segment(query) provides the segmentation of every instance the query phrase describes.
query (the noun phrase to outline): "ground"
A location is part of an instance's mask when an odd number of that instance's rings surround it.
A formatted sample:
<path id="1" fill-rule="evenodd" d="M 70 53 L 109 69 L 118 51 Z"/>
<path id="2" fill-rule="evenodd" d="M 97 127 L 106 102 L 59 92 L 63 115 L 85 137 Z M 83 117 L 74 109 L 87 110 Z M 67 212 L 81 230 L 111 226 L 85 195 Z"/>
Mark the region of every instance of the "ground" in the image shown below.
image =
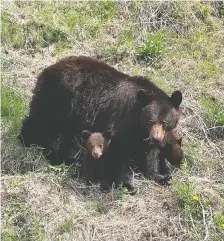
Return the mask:
<path id="1" fill-rule="evenodd" d="M 2 8 L 1 59 L 1 172 L 1 236 L 3 241 L 58 240 L 100 240 L 104 241 L 121 240 L 159 241 L 202 240 L 220 241 L 224 239 L 224 77 L 224 7 L 222 2 L 140 2 L 136 1 L 130 2 L 93 1 L 89 2 L 35 2 L 3 1 Z M 168 94 L 177 89 L 183 91 L 182 116 L 175 134 L 183 137 L 184 161 L 181 170 L 176 171 L 169 187 L 162 187 L 149 180 L 144 179 L 141 174 L 132 170 L 134 185 L 138 188 L 135 196 L 127 195 L 123 187 L 108 194 L 101 193 L 98 185 L 87 188 L 78 176 L 78 166 L 68 167 L 64 165 L 53 167 L 49 165 L 38 148 L 34 147 L 25 149 L 21 146 L 16 137 L 19 131 L 23 117 L 28 111 L 29 102 L 38 73 L 46 66 L 65 56 L 81 54 L 98 58 L 128 74 L 146 76 L 156 83 Z M 74 155 L 78 158 L 83 149 L 76 143 Z"/>

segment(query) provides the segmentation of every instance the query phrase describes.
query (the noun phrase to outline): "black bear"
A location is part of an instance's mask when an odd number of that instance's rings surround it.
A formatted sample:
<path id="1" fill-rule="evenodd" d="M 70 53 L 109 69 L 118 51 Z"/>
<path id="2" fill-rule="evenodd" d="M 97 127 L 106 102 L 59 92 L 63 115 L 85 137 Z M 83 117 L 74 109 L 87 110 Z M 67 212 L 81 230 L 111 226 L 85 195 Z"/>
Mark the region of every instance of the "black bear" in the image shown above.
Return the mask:
<path id="1" fill-rule="evenodd" d="M 94 181 L 99 180 L 101 189 L 107 190 L 110 188 L 109 184 L 109 180 L 107 179 L 107 175 L 105 175 L 105 154 L 107 153 L 109 146 L 111 138 L 111 132 L 109 131 L 105 131 L 102 133 L 96 132 L 92 133 L 86 130 L 82 131 L 82 135 L 85 145 L 86 150 L 84 155 L 83 164 L 84 174 L 86 178 L 86 181 L 87 185 L 92 185 L 90 184 Z"/>
<path id="2" fill-rule="evenodd" d="M 107 159 L 107 168 L 110 169 L 110 179 L 114 180 L 116 187 L 124 179 L 124 170 L 128 159 L 135 157 L 136 163 L 140 165 L 145 158 L 144 139 L 151 137 L 161 141 L 163 140 L 166 132 L 175 128 L 179 119 L 179 106 L 182 101 L 182 95 L 180 91 L 174 91 L 170 97 L 152 82 L 143 77 L 131 76 L 120 72 L 106 64 L 89 57 L 81 56 L 71 56 L 61 60 L 54 64 L 45 68 L 39 76 L 35 87 L 33 91 L 33 96 L 30 105 L 30 111 L 29 115 L 24 122 L 19 138 L 27 147 L 34 143 L 43 146 L 48 154 L 48 158 L 54 165 L 69 158 L 69 150 L 72 145 L 72 140 L 76 135 L 80 135 L 83 130 L 87 129 L 93 132 L 97 131 L 110 130 L 112 135 L 111 142 L 109 149 L 110 154 Z M 56 153 L 52 147 L 52 143 L 58 134 L 62 134 L 63 138 L 58 152 Z M 149 171 L 153 173 L 157 171 L 157 163 Z"/>

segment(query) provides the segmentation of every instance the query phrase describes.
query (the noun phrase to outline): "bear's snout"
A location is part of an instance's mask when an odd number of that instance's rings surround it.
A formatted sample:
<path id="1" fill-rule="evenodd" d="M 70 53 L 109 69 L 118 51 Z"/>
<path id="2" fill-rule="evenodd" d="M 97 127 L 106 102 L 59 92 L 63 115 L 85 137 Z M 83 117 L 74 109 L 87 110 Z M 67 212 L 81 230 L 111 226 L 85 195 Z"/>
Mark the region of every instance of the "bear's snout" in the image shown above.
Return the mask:
<path id="1" fill-rule="evenodd" d="M 100 148 L 101 147 L 94 147 L 94 149 L 92 151 L 92 156 L 96 159 L 100 158 L 102 156 L 102 152 Z"/>
<path id="2" fill-rule="evenodd" d="M 164 130 L 162 125 L 160 124 L 154 124 L 151 129 L 150 132 L 150 136 L 160 141 L 161 142 L 162 142 L 165 136 L 165 130 Z"/>

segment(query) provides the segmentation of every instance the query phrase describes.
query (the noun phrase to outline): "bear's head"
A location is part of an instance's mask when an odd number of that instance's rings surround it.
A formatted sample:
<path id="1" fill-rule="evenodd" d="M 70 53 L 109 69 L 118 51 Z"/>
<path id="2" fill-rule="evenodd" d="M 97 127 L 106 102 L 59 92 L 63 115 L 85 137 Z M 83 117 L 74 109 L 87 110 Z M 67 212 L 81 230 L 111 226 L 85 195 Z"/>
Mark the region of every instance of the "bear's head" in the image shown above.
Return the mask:
<path id="1" fill-rule="evenodd" d="M 99 158 L 108 150 L 111 139 L 111 132 L 107 130 L 102 133 L 96 132 L 92 133 L 86 130 L 85 129 L 82 133 L 83 140 L 85 141 L 86 147 L 88 152 L 94 159 L 98 159 Z"/>
<path id="2" fill-rule="evenodd" d="M 148 95 L 146 91 L 141 89 L 137 92 L 137 96 L 140 106 L 141 106 L 140 119 L 141 124 L 144 128 L 147 133 L 148 137 L 154 138 L 162 142 L 164 139 L 166 132 L 167 132 L 175 128 L 177 125 L 180 115 L 179 105 L 181 104 L 182 100 L 182 95 L 180 91 L 174 91 L 170 97 L 165 98 L 155 94 L 153 96 Z"/>

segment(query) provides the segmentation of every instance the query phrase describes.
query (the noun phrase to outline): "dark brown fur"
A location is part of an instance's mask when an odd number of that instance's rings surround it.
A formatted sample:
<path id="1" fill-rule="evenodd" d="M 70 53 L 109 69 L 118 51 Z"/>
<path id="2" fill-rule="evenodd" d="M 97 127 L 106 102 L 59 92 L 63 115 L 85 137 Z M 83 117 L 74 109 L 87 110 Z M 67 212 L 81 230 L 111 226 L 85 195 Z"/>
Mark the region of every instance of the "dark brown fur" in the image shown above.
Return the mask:
<path id="1" fill-rule="evenodd" d="M 143 77 L 131 76 L 122 73 L 104 63 L 88 57 L 80 56 L 72 56 L 63 59 L 52 65 L 44 69 L 39 76 L 35 87 L 33 91 L 33 95 L 30 105 L 30 113 L 24 120 L 19 138 L 27 147 L 34 143 L 45 148 L 45 153 L 53 166 L 69 159 L 69 150 L 72 146 L 72 141 L 75 136 L 81 134 L 82 130 L 87 129 L 93 132 L 98 131 L 102 132 L 107 129 L 111 131 L 112 137 L 106 164 L 107 174 L 110 180 L 115 182 L 116 187 L 122 182 L 124 170 L 128 159 L 135 157 L 136 163 L 139 165 L 146 161 L 143 155 L 145 151 L 143 143 L 143 139 L 148 137 L 149 135 L 161 141 L 164 137 L 165 131 L 171 130 L 176 127 L 179 116 L 179 106 L 182 100 L 182 94 L 176 90 L 170 97 L 152 82 Z M 52 146 L 59 133 L 62 138 L 61 144 L 57 153 Z M 152 160 L 152 168 L 146 172 L 157 172 L 158 168 L 158 164 Z M 155 132 L 151 131 L 155 125 L 161 128 Z"/>

